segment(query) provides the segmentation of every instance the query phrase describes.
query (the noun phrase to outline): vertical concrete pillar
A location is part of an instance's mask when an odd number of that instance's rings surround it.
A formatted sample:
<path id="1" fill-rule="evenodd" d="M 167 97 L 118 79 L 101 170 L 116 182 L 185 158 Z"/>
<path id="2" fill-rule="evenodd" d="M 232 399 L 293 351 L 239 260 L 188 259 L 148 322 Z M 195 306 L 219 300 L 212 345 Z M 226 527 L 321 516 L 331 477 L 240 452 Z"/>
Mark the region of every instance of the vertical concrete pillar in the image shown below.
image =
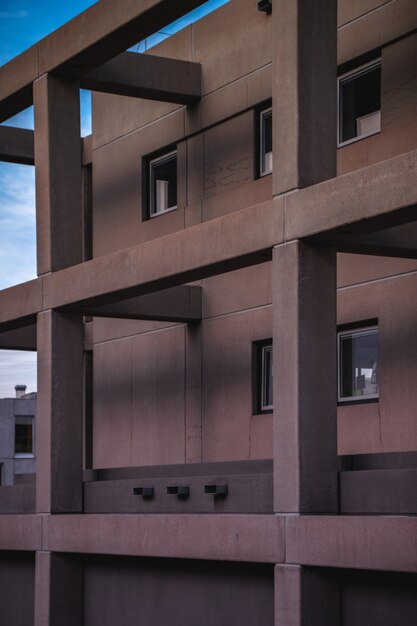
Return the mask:
<path id="1" fill-rule="evenodd" d="M 316 568 L 306 568 L 296 565 L 276 565 L 275 570 L 275 626 L 340 626 L 341 622 L 339 589 L 337 581 L 332 573 L 324 569 Z"/>
<path id="2" fill-rule="evenodd" d="M 202 460 L 202 371 L 202 347 L 201 324 L 188 324 L 186 328 L 185 350 L 186 350 L 185 377 L 185 463 L 200 463 Z"/>
<path id="3" fill-rule="evenodd" d="M 37 468 L 36 489 L 37 509 L 38 513 L 73 513 L 82 511 L 83 429 L 83 332 L 82 317 L 50 311 L 38 314 L 38 378 L 37 433 Z"/>
<path id="4" fill-rule="evenodd" d="M 82 262 L 83 256 L 82 190 L 82 174 L 79 101 L 79 85 L 77 81 L 60 79 L 47 74 L 34 82 L 33 89 L 35 116 L 35 155 L 38 275 L 57 270 Z"/>
<path id="5" fill-rule="evenodd" d="M 273 251 L 273 282 L 274 402 L 274 481 L 275 511 L 282 513 L 336 513 L 338 509 L 337 463 L 336 328 L 336 253 L 332 247 L 295 241 L 275 247 Z"/>
<path id="6" fill-rule="evenodd" d="M 35 601 L 35 613 L 34 626 L 75 626 L 83 623 L 83 572 L 81 562 L 61 555 L 39 550 L 36 555 Z"/>
<path id="7" fill-rule="evenodd" d="M 291 190 L 308 186 L 336 176 L 337 104 L 336 92 L 337 70 L 337 0 L 280 0 L 273 3 L 273 83 L 272 87 L 273 105 L 273 194 L 277 195 Z"/>

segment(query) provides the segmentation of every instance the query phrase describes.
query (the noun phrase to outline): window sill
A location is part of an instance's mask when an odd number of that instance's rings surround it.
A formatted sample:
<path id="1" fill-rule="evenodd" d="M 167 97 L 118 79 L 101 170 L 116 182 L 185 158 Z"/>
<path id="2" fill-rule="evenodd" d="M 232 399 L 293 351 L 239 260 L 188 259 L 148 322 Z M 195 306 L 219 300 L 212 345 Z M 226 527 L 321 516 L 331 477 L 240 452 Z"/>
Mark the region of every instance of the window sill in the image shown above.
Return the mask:
<path id="1" fill-rule="evenodd" d="M 342 148 L 367 138 L 371 137 L 375 135 L 381 134 L 381 129 L 378 130 L 358 136 L 355 137 L 349 140 L 339 143 L 338 142 L 337 149 Z"/>

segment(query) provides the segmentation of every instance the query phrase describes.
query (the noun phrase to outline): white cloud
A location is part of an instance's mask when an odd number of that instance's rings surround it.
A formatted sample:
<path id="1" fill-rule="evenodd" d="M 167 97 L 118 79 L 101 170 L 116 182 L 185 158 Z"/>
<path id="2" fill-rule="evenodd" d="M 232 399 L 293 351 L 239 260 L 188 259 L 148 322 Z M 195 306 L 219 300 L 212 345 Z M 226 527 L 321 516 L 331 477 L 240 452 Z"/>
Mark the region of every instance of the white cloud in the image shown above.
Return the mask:
<path id="1" fill-rule="evenodd" d="M 36 369 L 37 357 L 36 352 L 15 351 L 5 350 L 0 350 L 0 398 L 10 398 L 15 396 L 15 385 L 20 384 L 27 385 L 26 393 L 37 391 L 37 373 Z"/>
<path id="2" fill-rule="evenodd" d="M 5 163 L 0 165 L 0 289 L 32 279 L 36 276 L 36 241 L 34 168 L 26 166 Z"/>

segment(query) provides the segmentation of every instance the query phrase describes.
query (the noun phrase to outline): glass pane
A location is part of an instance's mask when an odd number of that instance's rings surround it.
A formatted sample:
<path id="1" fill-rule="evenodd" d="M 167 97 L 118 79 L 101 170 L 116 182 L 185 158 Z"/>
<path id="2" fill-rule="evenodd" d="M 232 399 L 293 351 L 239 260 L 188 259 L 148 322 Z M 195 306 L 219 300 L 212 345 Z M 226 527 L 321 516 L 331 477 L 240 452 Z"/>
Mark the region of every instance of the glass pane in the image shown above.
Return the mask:
<path id="1" fill-rule="evenodd" d="M 359 399 L 363 397 L 378 397 L 378 331 L 375 329 L 368 331 L 362 331 L 347 333 L 340 335 L 340 398 Z"/>
<path id="2" fill-rule="evenodd" d="M 339 114 L 340 118 L 340 134 L 339 141 L 342 142 L 380 130 L 381 87 L 381 70 L 380 65 L 376 65 L 340 80 L 339 104 L 340 108 Z"/>
<path id="3" fill-rule="evenodd" d="M 29 417 L 24 416 L 20 417 L 16 417 L 15 426 L 15 454 L 33 454 L 33 417 L 27 416 Z"/>
<path id="4" fill-rule="evenodd" d="M 272 172 L 272 111 L 266 111 L 261 114 L 261 174 L 266 174 Z"/>
<path id="5" fill-rule="evenodd" d="M 273 394 L 272 371 L 272 363 L 273 357 L 272 346 L 265 346 L 262 351 L 262 409 L 272 408 L 273 404 Z"/>
<path id="6" fill-rule="evenodd" d="M 151 163 L 151 215 L 155 215 L 176 207 L 177 203 L 177 156 L 176 153 L 160 159 Z"/>

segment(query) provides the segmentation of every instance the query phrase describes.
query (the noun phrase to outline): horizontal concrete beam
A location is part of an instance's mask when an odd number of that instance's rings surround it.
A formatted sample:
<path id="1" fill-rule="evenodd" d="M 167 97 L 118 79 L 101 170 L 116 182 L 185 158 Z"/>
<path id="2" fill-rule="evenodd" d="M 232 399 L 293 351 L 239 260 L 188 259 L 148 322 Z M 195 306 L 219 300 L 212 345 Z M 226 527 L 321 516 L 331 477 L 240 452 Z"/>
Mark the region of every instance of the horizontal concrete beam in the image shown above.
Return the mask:
<path id="1" fill-rule="evenodd" d="M 271 258 L 271 247 L 283 240 L 283 200 L 279 198 L 175 233 L 50 274 L 44 277 L 44 309 L 63 307 L 68 304 L 99 305 L 160 290 L 265 261 Z"/>
<path id="2" fill-rule="evenodd" d="M 286 557 L 287 563 L 309 566 L 417 572 L 417 517 L 385 516 L 292 516 L 287 518 L 286 537 Z"/>
<path id="3" fill-rule="evenodd" d="M 159 321 L 186 322 L 200 321 L 202 314 L 202 288 L 198 286 L 181 285 L 173 288 L 105 305 L 69 306 L 67 310 L 90 316 L 114 318 L 135 319 Z"/>
<path id="4" fill-rule="evenodd" d="M 3 334 L 3 332 L 30 325 L 36 322 L 36 314 L 41 311 L 43 307 L 42 288 L 42 279 L 38 278 L 0 291 L 0 329 Z"/>
<path id="5" fill-rule="evenodd" d="M 367 235 L 360 235 L 353 237 L 333 232 L 320 238 L 324 241 L 330 239 L 337 244 L 338 251 L 362 254 L 408 258 L 417 258 L 417 221 L 401 225 L 393 228 L 389 228 Z"/>
<path id="6" fill-rule="evenodd" d="M 0 332 L 0 349 L 15 350 L 28 350 L 32 351 L 36 350 L 36 324 L 32 325 L 26 326 L 4 332 Z"/>
<path id="7" fill-rule="evenodd" d="M 33 131 L 24 129 L 5 126 L 0 126 L 0 161 L 28 165 L 34 165 L 34 135 Z"/>
<path id="8" fill-rule="evenodd" d="M 201 98 L 201 65 L 197 63 L 130 52 L 125 52 L 90 72 L 81 78 L 80 84 L 83 89 L 132 97 L 184 104 L 191 104 Z"/>
<path id="9" fill-rule="evenodd" d="M 56 72 L 73 77 L 80 77 L 119 54 L 140 41 L 202 4 L 206 0 L 182 0 L 178 2 L 167 0 L 125 0 L 121 3 L 113 0 L 101 0 L 29 49 L 0 68 L 0 122 L 28 107 L 32 102 L 31 86 L 34 80 L 46 73 Z"/>
<path id="10" fill-rule="evenodd" d="M 0 125 L 0 161 L 28 165 L 34 165 L 34 132 L 31 130 Z M 92 160 L 92 135 L 82 138 L 82 162 L 84 166 L 91 164 Z"/>
<path id="11" fill-rule="evenodd" d="M 178 558 L 277 563 L 284 561 L 284 519 L 270 515 L 178 514 L 174 515 L 154 514 L 142 515 L 118 514 L 86 515 L 62 515 L 46 518 L 46 549 L 53 551 L 62 552 L 126 555 L 150 557 Z"/>
<path id="12" fill-rule="evenodd" d="M 4 514 L 6 515 L 0 515 L 0 550 L 8 550 L 33 551 L 41 549 L 42 537 L 42 517 L 30 514 L 24 515 Z"/>
<path id="13" fill-rule="evenodd" d="M 326 233 L 326 239 L 332 242 L 331 231 L 346 235 L 360 235 L 416 220 L 417 216 L 417 187 L 415 183 L 417 175 L 417 149 L 410 152 L 327 181 L 286 196 L 285 232 L 287 240 L 300 239 Z"/>

